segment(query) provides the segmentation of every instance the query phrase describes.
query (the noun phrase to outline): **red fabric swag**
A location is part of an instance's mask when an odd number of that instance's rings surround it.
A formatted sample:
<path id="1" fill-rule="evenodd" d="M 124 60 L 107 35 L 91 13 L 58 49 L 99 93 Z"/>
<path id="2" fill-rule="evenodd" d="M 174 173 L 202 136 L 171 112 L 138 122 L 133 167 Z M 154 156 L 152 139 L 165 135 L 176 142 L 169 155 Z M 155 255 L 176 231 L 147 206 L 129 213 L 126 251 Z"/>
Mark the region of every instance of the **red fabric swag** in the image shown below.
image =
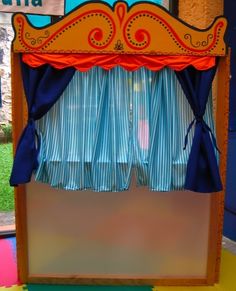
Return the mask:
<path id="1" fill-rule="evenodd" d="M 78 71 L 86 72 L 94 66 L 98 66 L 106 70 L 109 70 L 116 66 L 120 66 L 126 70 L 133 71 L 143 67 L 153 71 L 157 71 L 167 67 L 177 71 L 181 71 L 190 65 L 194 66 L 197 70 L 207 70 L 215 65 L 215 57 L 181 56 L 176 56 L 140 55 L 106 54 L 69 54 L 65 54 L 31 53 L 24 53 L 23 56 L 23 61 L 27 64 L 32 67 L 37 67 L 45 64 L 49 64 L 55 68 L 60 69 L 68 67 L 75 67 Z"/>

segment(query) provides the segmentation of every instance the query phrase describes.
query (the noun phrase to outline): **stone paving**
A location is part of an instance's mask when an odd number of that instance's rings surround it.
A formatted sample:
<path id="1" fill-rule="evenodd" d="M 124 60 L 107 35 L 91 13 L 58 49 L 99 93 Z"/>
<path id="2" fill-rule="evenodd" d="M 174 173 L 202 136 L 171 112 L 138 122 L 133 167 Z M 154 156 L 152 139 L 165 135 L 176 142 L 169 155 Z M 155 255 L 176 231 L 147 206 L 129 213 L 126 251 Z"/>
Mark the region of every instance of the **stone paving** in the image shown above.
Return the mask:
<path id="1" fill-rule="evenodd" d="M 15 224 L 15 216 L 14 211 L 10 211 L 12 212 L 0 212 L 0 226 L 12 225 Z"/>
<path id="2" fill-rule="evenodd" d="M 2 107 L 0 107 L 0 126 L 2 125 L 11 123 L 12 118 L 11 109 L 11 76 L 10 55 L 11 41 L 14 35 L 11 23 L 1 23 L 2 20 L 0 16 L 0 41 L 1 45 L 0 50 L 0 73 L 1 91 L 2 103 Z"/>
<path id="3" fill-rule="evenodd" d="M 232 253 L 236 255 L 236 242 L 233 241 L 225 237 L 223 237 L 222 242 L 222 246 L 223 248 L 228 250 Z"/>

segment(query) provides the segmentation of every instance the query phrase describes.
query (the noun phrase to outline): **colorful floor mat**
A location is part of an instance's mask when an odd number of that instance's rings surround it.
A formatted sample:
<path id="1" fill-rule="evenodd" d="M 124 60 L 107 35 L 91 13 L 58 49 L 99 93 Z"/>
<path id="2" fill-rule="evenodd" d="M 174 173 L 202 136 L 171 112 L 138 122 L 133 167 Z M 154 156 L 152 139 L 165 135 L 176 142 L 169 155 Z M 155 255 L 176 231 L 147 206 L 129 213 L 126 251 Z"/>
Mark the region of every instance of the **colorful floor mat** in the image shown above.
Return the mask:
<path id="1" fill-rule="evenodd" d="M 154 286 L 153 291 L 236 291 L 236 256 L 226 250 L 222 250 L 221 271 L 220 276 L 220 280 L 219 284 L 215 284 L 214 286 L 204 287 L 155 287 Z"/>
<path id="2" fill-rule="evenodd" d="M 0 239 L 0 291 L 69 291 L 152 291 L 150 290 L 157 291 L 236 291 L 236 256 L 226 250 L 222 250 L 222 260 L 221 269 L 220 282 L 214 286 L 204 287 L 163 287 L 157 286 L 153 287 L 149 286 L 137 286 L 139 287 L 131 286 L 94 286 L 54 285 L 50 285 L 30 284 L 26 286 L 12 286 L 17 284 L 17 279 L 16 258 L 15 254 L 16 250 L 15 245 L 15 238 L 10 238 L 6 239 Z"/>
<path id="3" fill-rule="evenodd" d="M 4 287 L 0 287 L 0 291 L 23 291 L 28 290 L 24 288 L 26 288 L 23 284 L 22 286 L 18 286 Z"/>
<path id="4" fill-rule="evenodd" d="M 37 285 L 29 284 L 31 285 L 27 285 L 28 289 L 28 291 L 151 291 L 153 287 L 143 286 L 80 286 L 76 285 L 68 286 L 58 285 L 60 286 L 52 285 Z"/>
<path id="5" fill-rule="evenodd" d="M 25 287 L 23 284 L 22 286 L 18 286 L 6 287 L 0 287 L 0 291 L 25 291 Z"/>
<path id="6" fill-rule="evenodd" d="M 16 246 L 15 237 L 11 238 L 0 238 L 0 287 L 10 287 L 14 285 L 18 284 L 17 272 L 16 255 Z"/>

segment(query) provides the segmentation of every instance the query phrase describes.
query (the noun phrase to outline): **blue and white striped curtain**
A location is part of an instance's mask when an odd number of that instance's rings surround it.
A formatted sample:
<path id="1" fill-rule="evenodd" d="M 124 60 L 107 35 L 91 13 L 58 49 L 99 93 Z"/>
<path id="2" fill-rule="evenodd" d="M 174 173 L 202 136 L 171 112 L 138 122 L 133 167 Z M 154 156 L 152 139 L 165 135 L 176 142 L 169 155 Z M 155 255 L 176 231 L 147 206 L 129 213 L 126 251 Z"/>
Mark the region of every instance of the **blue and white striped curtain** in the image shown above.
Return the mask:
<path id="1" fill-rule="evenodd" d="M 187 162 L 191 146 L 192 135 L 190 133 L 187 149 L 183 150 L 185 136 L 189 124 L 194 118 L 192 111 L 176 78 L 174 72 L 167 68 L 157 72 L 153 72 L 143 68 L 134 72 L 129 72 L 117 67 L 109 71 L 96 67 L 85 73 L 77 71 L 72 80 L 58 101 L 46 115 L 37 122 L 37 128 L 41 138 L 41 148 L 39 158 L 39 167 L 36 173 L 36 179 L 57 188 L 72 190 L 78 190 L 91 189 L 95 191 L 122 191 L 128 189 L 132 174 L 136 175 L 137 185 L 147 185 L 152 191 L 161 191 L 180 190 L 184 189 Z M 204 118 L 209 127 L 214 128 L 211 99 L 210 97 Z"/>

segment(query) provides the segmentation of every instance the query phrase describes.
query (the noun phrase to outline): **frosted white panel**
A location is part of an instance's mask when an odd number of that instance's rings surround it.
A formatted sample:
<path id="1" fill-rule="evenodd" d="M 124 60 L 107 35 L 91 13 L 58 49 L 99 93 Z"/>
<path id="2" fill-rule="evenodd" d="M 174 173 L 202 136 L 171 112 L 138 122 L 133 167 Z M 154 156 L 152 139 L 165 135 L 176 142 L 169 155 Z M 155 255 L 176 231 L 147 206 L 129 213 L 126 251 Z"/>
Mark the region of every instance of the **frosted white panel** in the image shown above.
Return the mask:
<path id="1" fill-rule="evenodd" d="M 210 195 L 187 192 L 149 192 L 146 187 L 138 188 L 132 184 L 130 191 L 118 193 L 100 193 L 85 191 L 77 192 L 57 190 L 43 184 L 33 182 L 27 185 L 27 208 L 28 230 L 29 264 L 29 275 L 83 275 L 108 276 L 115 275 L 126 276 L 181 277 L 206 276 L 209 221 Z"/>

